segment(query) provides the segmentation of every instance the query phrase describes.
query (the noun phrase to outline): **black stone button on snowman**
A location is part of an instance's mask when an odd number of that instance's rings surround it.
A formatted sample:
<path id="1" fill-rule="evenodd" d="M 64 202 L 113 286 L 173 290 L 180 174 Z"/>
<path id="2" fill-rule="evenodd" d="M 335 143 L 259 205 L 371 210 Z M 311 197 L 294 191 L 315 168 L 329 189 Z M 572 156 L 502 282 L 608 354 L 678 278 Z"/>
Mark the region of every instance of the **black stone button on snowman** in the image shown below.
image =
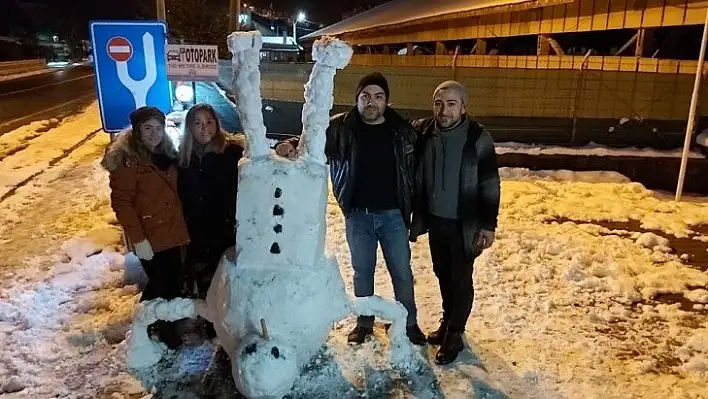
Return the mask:
<path id="1" fill-rule="evenodd" d="M 276 204 L 273 209 L 273 215 L 277 217 L 282 217 L 284 214 L 284 209 L 280 205 Z M 274 254 L 279 254 L 281 251 L 278 243 L 274 242 L 270 248 L 270 252 Z M 282 233 L 282 224 L 278 223 L 273 227 L 274 233 L 278 234 Z M 280 188 L 276 188 L 274 196 L 277 199 L 282 197 L 282 191 Z"/>

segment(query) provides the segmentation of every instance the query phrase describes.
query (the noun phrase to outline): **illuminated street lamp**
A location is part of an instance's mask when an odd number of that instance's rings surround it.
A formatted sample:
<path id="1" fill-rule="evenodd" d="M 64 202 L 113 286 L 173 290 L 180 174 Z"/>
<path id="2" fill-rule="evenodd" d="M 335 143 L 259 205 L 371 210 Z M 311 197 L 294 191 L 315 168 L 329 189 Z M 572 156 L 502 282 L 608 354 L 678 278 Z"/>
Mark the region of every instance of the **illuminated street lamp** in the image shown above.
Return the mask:
<path id="1" fill-rule="evenodd" d="M 296 32 L 297 28 L 297 22 L 303 22 L 306 20 L 306 16 L 304 12 L 301 11 L 293 21 L 293 35 L 296 46 L 297 44 L 297 36 Z"/>

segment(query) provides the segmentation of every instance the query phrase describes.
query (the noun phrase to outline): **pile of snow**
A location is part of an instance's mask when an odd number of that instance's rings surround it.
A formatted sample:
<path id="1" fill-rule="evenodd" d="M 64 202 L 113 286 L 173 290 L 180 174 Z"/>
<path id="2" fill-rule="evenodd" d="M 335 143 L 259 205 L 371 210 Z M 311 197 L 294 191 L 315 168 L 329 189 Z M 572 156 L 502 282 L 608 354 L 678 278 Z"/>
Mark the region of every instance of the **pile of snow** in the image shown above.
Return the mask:
<path id="1" fill-rule="evenodd" d="M 611 171 L 579 171 L 579 172 L 567 170 L 543 170 L 535 171 L 525 168 L 503 167 L 499 169 L 500 178 L 508 180 L 539 180 L 595 183 L 599 182 L 612 183 L 626 183 L 631 182 L 629 178 L 617 172 Z"/>
<path id="2" fill-rule="evenodd" d="M 708 377 L 708 328 L 696 332 L 686 343 L 677 350 L 678 357 L 683 363 L 680 367 L 681 371 L 688 374 L 695 373 Z"/>
<path id="3" fill-rule="evenodd" d="M 636 243 L 646 248 L 651 249 L 656 252 L 670 253 L 673 251 L 670 245 L 670 241 L 667 239 L 650 232 L 646 232 L 648 233 L 644 233 L 637 238 Z"/>
<path id="4" fill-rule="evenodd" d="M 660 231 L 684 239 L 695 232 L 690 227 L 703 223 L 708 223 L 708 205 L 698 202 L 684 203 L 663 199 L 637 182 L 627 182 L 623 184 L 621 175 L 586 172 L 586 174 L 559 171 L 555 172 L 542 171 L 534 172 L 523 169 L 501 168 L 500 173 L 503 179 L 502 202 L 502 214 L 513 222 L 524 220 L 545 221 L 561 218 L 591 222 L 596 221 L 607 221 L 626 222 L 630 220 L 640 221 L 642 229 Z"/>
<path id="5" fill-rule="evenodd" d="M 98 250 L 98 246 L 82 238 L 67 242 L 64 250 L 72 259 L 67 263 L 59 263 L 46 272 L 34 269 L 32 278 L 17 278 L 16 282 L 2 291 L 0 305 L 0 339 L 3 343 L 0 367 L 0 383 L 6 393 L 28 388 L 28 392 L 60 392 L 63 388 L 61 381 L 46 380 L 49 373 L 66 371 L 86 349 L 100 346 L 100 338 L 73 340 L 74 345 L 68 345 L 66 331 L 74 331 L 76 314 L 92 312 L 96 305 L 86 305 L 92 294 L 101 289 L 124 287 L 124 256 L 111 250 Z"/>

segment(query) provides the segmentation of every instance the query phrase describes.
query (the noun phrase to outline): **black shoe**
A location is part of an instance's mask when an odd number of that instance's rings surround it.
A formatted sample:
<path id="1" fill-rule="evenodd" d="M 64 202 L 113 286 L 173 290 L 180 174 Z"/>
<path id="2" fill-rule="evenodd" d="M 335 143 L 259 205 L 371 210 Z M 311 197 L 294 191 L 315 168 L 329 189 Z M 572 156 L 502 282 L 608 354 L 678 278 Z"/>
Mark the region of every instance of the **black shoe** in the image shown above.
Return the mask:
<path id="1" fill-rule="evenodd" d="M 432 345 L 441 345 L 444 339 L 447 328 L 447 322 L 443 318 L 440 322 L 440 325 L 438 329 L 429 334 L 427 338 L 427 342 Z"/>
<path id="2" fill-rule="evenodd" d="M 409 340 L 415 345 L 421 346 L 426 344 L 426 337 L 417 324 L 406 327 L 406 334 Z"/>
<path id="3" fill-rule="evenodd" d="M 464 348 L 462 336 L 463 332 L 448 332 L 445 337 L 435 357 L 435 362 L 439 365 L 445 365 L 453 362 Z"/>
<path id="4" fill-rule="evenodd" d="M 366 327 L 356 326 L 348 335 L 348 342 L 351 343 L 360 344 L 364 343 L 366 337 L 373 333 L 373 327 Z"/>

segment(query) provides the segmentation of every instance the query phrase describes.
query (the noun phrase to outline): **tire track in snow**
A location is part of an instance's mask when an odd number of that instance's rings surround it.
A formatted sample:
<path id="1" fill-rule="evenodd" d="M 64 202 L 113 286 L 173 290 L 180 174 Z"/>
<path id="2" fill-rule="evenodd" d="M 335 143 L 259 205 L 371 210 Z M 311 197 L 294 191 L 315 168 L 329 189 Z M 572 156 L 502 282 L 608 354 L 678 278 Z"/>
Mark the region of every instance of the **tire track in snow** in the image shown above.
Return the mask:
<path id="1" fill-rule="evenodd" d="M 30 175 L 16 184 L 9 190 L 5 194 L 0 197 L 0 204 L 12 196 L 21 188 L 29 183 L 38 176 L 42 174 L 62 160 L 68 157 L 74 151 L 79 148 L 103 130 L 101 127 L 91 132 L 77 143 L 63 151 L 60 155 L 53 158 L 49 161 L 47 168 L 36 172 Z"/>
<path id="2" fill-rule="evenodd" d="M 0 154 L 0 162 L 6 158 L 15 154 L 29 147 L 30 143 L 26 142 L 12 148 L 3 154 Z"/>

